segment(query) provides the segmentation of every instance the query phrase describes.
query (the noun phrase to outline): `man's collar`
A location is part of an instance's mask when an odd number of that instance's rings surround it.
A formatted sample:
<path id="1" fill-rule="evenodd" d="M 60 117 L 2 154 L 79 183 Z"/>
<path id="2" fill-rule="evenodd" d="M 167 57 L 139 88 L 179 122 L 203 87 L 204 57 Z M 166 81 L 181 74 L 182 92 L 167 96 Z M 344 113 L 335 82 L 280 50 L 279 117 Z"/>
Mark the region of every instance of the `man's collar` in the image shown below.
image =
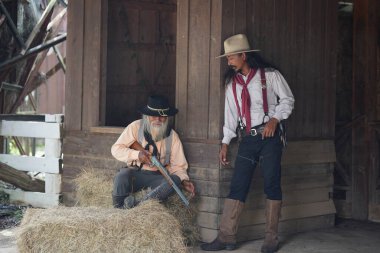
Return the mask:
<path id="1" fill-rule="evenodd" d="M 252 70 L 252 68 L 250 68 L 249 73 L 248 71 L 247 75 L 242 74 L 241 72 L 237 72 L 237 74 L 242 76 L 243 78 L 247 78 L 249 74 Z"/>

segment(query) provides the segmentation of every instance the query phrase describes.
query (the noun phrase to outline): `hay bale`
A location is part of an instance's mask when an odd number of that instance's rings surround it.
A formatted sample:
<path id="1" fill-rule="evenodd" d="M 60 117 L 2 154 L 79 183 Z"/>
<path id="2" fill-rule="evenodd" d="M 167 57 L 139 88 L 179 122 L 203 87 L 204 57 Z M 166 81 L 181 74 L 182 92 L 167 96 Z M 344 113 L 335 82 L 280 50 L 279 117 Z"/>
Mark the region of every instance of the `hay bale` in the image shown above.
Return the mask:
<path id="1" fill-rule="evenodd" d="M 97 170 L 90 168 L 84 168 L 75 180 L 76 187 L 77 191 L 76 196 L 79 206 L 89 207 L 90 206 L 112 207 L 112 197 L 111 197 L 113 185 L 113 175 L 110 174 L 103 170 Z M 183 234 L 186 239 L 186 243 L 193 245 L 200 239 L 199 231 L 196 222 L 196 216 L 197 212 L 194 200 L 192 202 L 189 209 L 186 209 L 177 194 L 173 194 L 164 204 L 172 215 L 178 220 L 181 225 Z M 147 193 L 147 189 L 140 192 L 135 193 L 136 199 L 141 199 Z"/>
<path id="2" fill-rule="evenodd" d="M 79 206 L 88 207 L 92 206 L 99 207 L 112 207 L 112 197 L 113 181 L 114 173 L 98 170 L 91 168 L 84 168 L 78 176 L 78 177 L 73 180 L 76 186 L 76 196 Z"/>
<path id="3" fill-rule="evenodd" d="M 28 209 L 21 224 L 17 238 L 17 244 L 21 253 L 26 252 L 38 252 L 42 253 L 47 252 L 76 252 L 80 253 L 95 252 L 186 252 L 186 248 L 179 223 L 167 210 L 164 206 L 155 201 L 147 201 L 135 208 L 128 210 L 123 210 L 111 208 L 89 207 L 62 207 L 47 209 Z"/>
<path id="4" fill-rule="evenodd" d="M 183 203 L 177 194 L 175 194 L 168 199 L 164 204 L 172 215 L 177 218 L 181 226 L 183 235 L 186 239 L 186 245 L 191 246 L 189 245 L 194 245 L 200 240 L 200 236 L 199 229 L 197 225 L 196 218 L 197 211 L 196 206 L 194 203 L 195 201 L 188 207 L 190 208 L 185 208 Z"/>

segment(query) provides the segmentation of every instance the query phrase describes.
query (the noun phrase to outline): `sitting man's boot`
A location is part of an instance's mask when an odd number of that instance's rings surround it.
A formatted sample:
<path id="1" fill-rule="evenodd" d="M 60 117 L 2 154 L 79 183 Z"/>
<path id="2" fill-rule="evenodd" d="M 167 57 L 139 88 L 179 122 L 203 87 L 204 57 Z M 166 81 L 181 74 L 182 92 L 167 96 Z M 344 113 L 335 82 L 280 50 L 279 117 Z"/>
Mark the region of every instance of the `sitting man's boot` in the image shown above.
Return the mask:
<path id="1" fill-rule="evenodd" d="M 244 206 L 244 203 L 238 200 L 230 199 L 225 199 L 224 207 L 220 225 L 220 230 L 218 235 L 216 239 L 210 243 L 206 243 L 201 245 L 201 249 L 205 251 L 235 250 L 236 248 L 236 237 L 238 226 L 240 216 Z"/>
<path id="2" fill-rule="evenodd" d="M 175 190 L 174 189 L 167 181 L 163 182 L 159 185 L 159 186 L 155 188 L 142 198 L 140 202 L 142 202 L 151 199 L 156 199 L 160 201 L 164 201 L 168 199 L 169 196 L 173 194 Z M 172 178 L 175 184 L 180 188 L 181 180 L 178 176 L 172 176 Z"/>
<path id="3" fill-rule="evenodd" d="M 124 207 L 124 199 L 127 197 L 125 196 L 118 196 L 112 195 L 113 207 L 123 209 Z"/>
<path id="4" fill-rule="evenodd" d="M 130 209 L 134 207 L 138 204 L 138 202 L 135 197 L 135 196 L 131 194 L 132 195 L 127 196 L 124 200 L 124 208 L 126 209 Z"/>
<path id="5" fill-rule="evenodd" d="M 272 253 L 276 252 L 279 248 L 278 231 L 278 227 L 281 210 L 281 204 L 282 204 L 281 200 L 271 200 L 267 199 L 266 206 L 266 224 L 265 237 L 264 242 L 261 248 L 261 252 L 264 253 Z"/>

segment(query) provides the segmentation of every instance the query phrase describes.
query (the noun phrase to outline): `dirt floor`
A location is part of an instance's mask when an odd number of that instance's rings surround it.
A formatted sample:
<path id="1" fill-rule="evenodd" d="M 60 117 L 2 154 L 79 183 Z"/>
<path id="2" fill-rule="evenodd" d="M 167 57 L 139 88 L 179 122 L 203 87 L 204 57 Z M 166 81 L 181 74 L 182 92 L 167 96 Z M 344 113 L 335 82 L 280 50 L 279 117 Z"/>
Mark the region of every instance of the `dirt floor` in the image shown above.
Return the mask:
<path id="1" fill-rule="evenodd" d="M 380 252 L 380 224 L 347 220 L 343 220 L 334 228 L 318 230 L 310 232 L 297 234 L 289 236 L 281 236 L 281 249 L 277 252 L 284 253 L 354 253 L 373 253 Z M 19 253 L 18 252 L 15 242 L 15 232 L 17 228 L 12 228 L 8 229 L 0 230 L 0 252 L 3 253 Z M 238 253 L 259 252 L 263 240 L 258 240 L 256 241 L 241 243 L 238 249 L 233 252 Z M 198 246 L 190 249 L 190 252 L 195 253 L 203 252 Z M 229 251 L 220 251 L 223 252 L 231 252 Z"/>

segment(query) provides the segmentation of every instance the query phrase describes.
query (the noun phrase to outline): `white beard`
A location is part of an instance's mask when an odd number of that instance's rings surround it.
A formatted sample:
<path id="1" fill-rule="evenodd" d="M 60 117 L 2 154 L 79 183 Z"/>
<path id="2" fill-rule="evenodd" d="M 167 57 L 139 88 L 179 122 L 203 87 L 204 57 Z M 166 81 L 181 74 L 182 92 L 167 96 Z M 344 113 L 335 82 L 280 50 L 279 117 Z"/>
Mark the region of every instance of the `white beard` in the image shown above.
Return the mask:
<path id="1" fill-rule="evenodd" d="M 153 141 L 157 142 L 165 138 L 167 132 L 169 119 L 168 119 L 164 122 L 163 122 L 161 126 L 157 126 L 152 124 L 149 120 L 147 115 L 143 115 L 143 123 L 144 131 L 146 131 L 151 134 Z"/>

